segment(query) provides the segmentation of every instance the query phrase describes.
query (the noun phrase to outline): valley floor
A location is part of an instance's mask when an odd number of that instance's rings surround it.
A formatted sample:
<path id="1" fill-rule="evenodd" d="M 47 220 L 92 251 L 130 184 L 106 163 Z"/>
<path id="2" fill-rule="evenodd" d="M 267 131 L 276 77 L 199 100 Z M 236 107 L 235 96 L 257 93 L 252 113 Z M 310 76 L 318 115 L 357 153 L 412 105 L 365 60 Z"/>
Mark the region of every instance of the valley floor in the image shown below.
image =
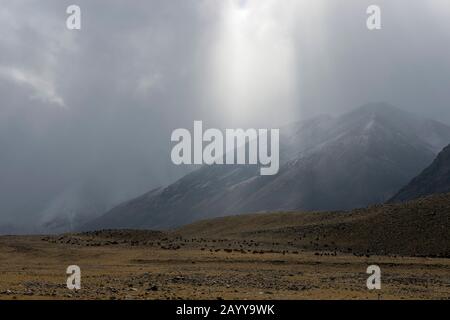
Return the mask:
<path id="1" fill-rule="evenodd" d="M 0 236 L 0 299 L 450 299 L 450 258 L 436 258 L 381 256 L 358 256 L 348 253 L 300 250 L 287 244 L 270 244 L 261 242 L 220 239 L 184 239 L 178 236 L 167 236 L 161 233 L 133 240 L 130 236 L 101 238 L 91 234 L 48 237 L 40 236 Z M 381 267 L 382 290 L 368 290 L 366 286 L 366 268 L 373 263 Z M 66 268 L 70 265 L 78 265 L 81 269 L 81 290 L 73 291 L 66 288 Z"/>

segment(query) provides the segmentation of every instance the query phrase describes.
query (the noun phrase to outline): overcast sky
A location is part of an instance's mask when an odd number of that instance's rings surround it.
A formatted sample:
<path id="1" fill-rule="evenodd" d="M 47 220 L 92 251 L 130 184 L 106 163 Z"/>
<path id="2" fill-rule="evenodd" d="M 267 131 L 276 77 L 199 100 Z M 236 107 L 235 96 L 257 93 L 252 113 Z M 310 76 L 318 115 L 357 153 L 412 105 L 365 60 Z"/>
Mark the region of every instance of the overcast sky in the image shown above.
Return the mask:
<path id="1" fill-rule="evenodd" d="M 170 163 L 170 133 L 175 128 L 192 126 L 193 120 L 203 120 L 208 127 L 277 127 L 286 123 L 324 113 L 338 114 L 371 101 L 387 101 L 399 107 L 450 124 L 450 2 L 446 0 L 337 1 L 333 0 L 135 0 L 129 1 L 95 0 L 78 1 L 46 0 L 1 0 L 0 12 L 0 224 L 39 224 L 60 215 L 101 211 L 119 202 L 176 179 L 185 171 Z M 366 9 L 371 4 L 378 4 L 382 10 L 382 31 L 369 31 L 366 27 Z M 66 7 L 72 4 L 80 5 L 82 12 L 82 30 L 66 30 Z"/>

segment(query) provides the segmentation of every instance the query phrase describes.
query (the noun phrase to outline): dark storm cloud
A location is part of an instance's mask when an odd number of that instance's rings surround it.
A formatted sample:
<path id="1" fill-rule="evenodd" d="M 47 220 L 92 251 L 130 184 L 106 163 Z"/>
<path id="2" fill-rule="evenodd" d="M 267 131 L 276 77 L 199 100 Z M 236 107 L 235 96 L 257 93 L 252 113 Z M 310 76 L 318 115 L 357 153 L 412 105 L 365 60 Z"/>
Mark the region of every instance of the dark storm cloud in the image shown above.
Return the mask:
<path id="1" fill-rule="evenodd" d="M 0 73 L 2 153 L 1 160 L 2 221 L 31 223 L 43 216 L 69 215 L 85 206 L 81 202 L 94 203 L 99 212 L 118 202 L 170 181 L 181 174 L 171 164 L 168 158 L 171 124 L 167 119 L 184 112 L 195 113 L 195 96 L 192 88 L 195 84 L 196 50 L 200 45 L 193 35 L 207 32 L 197 7 L 188 1 L 170 2 L 140 2 L 128 7 L 117 1 L 77 2 L 82 8 L 83 28 L 78 34 L 65 29 L 65 9 L 71 3 L 58 1 L 11 2 L 2 4 L 6 8 L 2 22 Z M 24 215 L 28 221 L 17 218 Z"/>
<path id="2" fill-rule="evenodd" d="M 169 162 L 170 134 L 174 128 L 191 126 L 194 119 L 204 120 L 208 126 L 263 125 L 275 127 L 286 122 L 320 113 L 338 113 L 368 102 L 382 100 L 442 121 L 450 122 L 449 99 L 450 52 L 449 5 L 444 1 L 376 1 L 382 8 L 382 30 L 371 32 L 365 28 L 366 8 L 372 1 L 294 1 L 213 1 L 209 0 L 159 1 L 76 1 L 82 9 L 82 31 L 70 31 L 65 28 L 66 9 L 73 1 L 33 1 L 3 0 L 0 15 L 0 224 L 36 225 L 60 215 L 71 217 L 80 213 L 97 214 L 118 202 L 174 180 L 184 172 L 185 168 L 177 168 Z"/>

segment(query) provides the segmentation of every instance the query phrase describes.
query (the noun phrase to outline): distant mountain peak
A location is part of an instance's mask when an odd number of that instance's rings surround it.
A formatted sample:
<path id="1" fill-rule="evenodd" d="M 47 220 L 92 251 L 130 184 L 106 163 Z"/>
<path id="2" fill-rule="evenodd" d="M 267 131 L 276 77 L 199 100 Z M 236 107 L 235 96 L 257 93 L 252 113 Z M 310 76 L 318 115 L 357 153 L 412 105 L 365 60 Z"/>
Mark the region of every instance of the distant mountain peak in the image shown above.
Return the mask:
<path id="1" fill-rule="evenodd" d="M 352 115 L 356 115 L 368 117 L 384 116 L 391 115 L 399 115 L 404 116 L 411 113 L 385 102 L 373 102 L 371 103 L 365 104 L 343 115 L 343 117 L 351 116 Z"/>
<path id="2" fill-rule="evenodd" d="M 393 105 L 387 102 L 371 102 L 366 104 L 365 104 L 358 108 L 355 109 L 358 110 L 363 110 L 375 112 L 404 112 L 404 110 Z"/>

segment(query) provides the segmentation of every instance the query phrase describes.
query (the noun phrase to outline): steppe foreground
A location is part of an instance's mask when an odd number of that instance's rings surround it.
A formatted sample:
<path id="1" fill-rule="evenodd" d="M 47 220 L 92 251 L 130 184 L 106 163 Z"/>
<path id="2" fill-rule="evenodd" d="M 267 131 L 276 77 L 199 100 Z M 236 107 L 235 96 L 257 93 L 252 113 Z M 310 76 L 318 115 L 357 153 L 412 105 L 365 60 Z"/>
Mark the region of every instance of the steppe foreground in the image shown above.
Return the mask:
<path id="1" fill-rule="evenodd" d="M 348 212 L 259 214 L 220 218 L 200 222 L 168 232 L 136 230 L 108 230 L 53 236 L 0 236 L 0 299 L 450 299 L 450 195 L 427 197 L 405 204 L 377 206 Z M 66 267 L 77 264 L 81 269 L 81 290 L 73 291 L 66 288 Z M 374 263 L 381 268 L 382 290 L 368 290 L 366 268 Z"/>

